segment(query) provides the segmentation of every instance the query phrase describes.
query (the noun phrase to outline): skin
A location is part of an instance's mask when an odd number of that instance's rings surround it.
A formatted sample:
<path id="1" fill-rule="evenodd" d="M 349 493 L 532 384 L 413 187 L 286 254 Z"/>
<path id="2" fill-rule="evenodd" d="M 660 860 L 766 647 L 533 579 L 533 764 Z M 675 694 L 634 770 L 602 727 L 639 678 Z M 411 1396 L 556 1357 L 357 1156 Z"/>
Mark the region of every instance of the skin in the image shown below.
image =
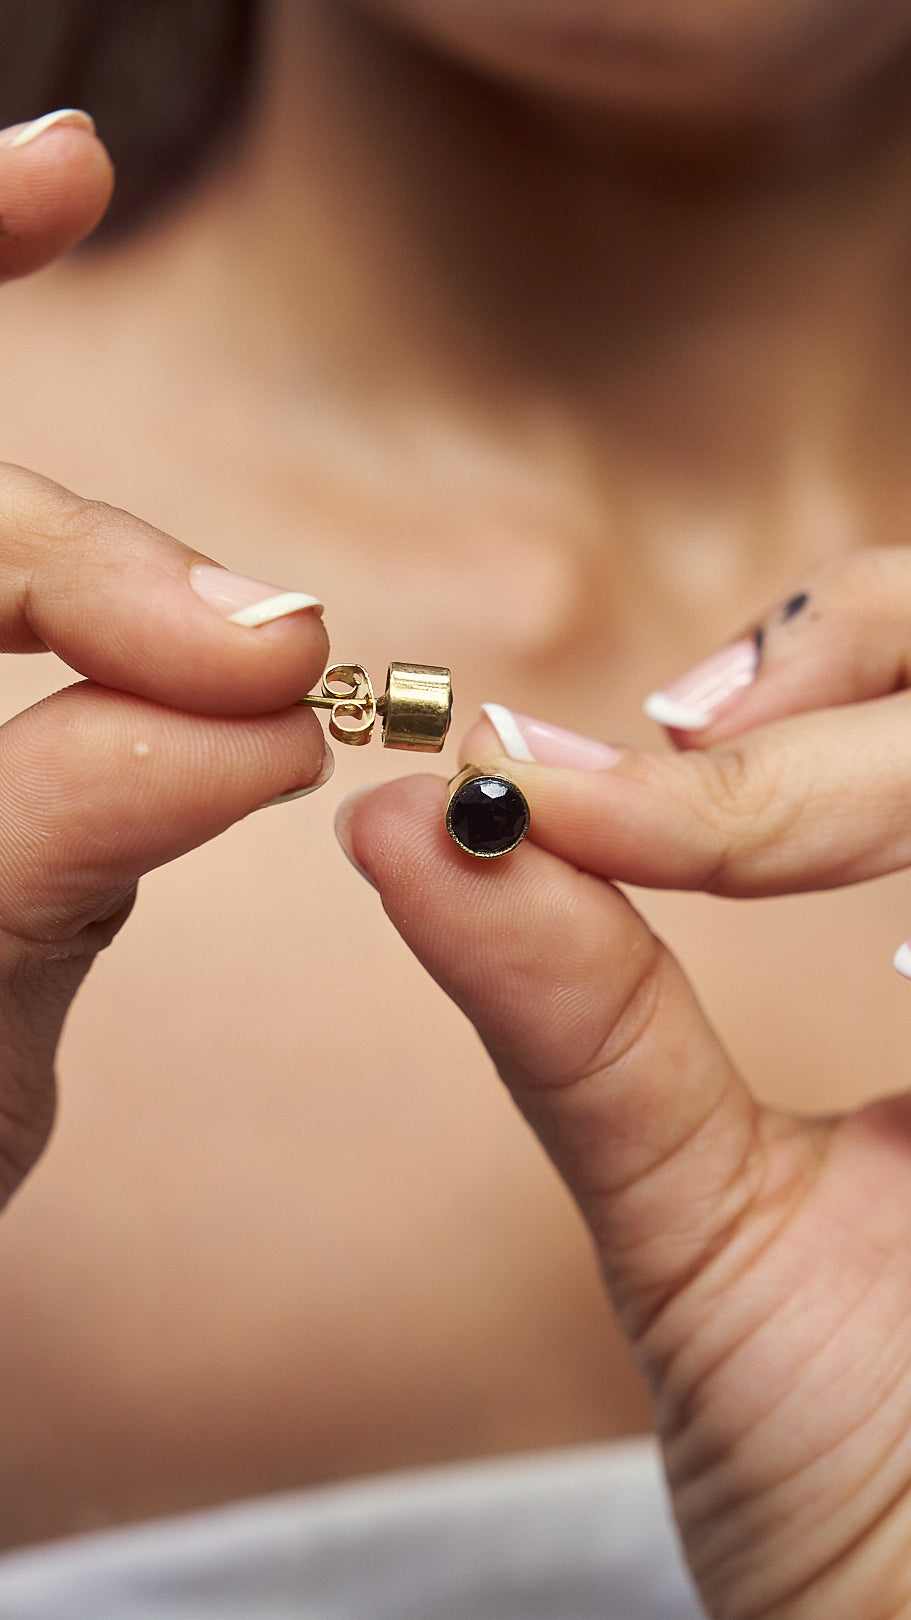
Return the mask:
<path id="1" fill-rule="evenodd" d="M 458 732 L 487 697 L 632 745 L 655 742 L 640 697 L 804 585 L 825 557 L 906 538 L 908 132 L 899 56 L 874 86 L 863 51 L 827 101 L 788 57 L 789 107 L 768 96 L 737 121 L 726 103 L 721 143 L 679 105 L 691 94 L 667 47 L 662 98 L 530 81 L 526 32 L 498 89 L 475 34 L 443 39 L 432 18 L 308 3 L 272 7 L 262 101 L 234 162 L 155 234 L 7 287 L 1 316 L 6 388 L 0 412 L 7 457 L 145 515 L 171 558 L 169 533 L 233 567 L 322 596 L 337 657 L 446 661 L 455 670 Z M 326 854 L 330 813 L 347 787 L 408 767 L 373 750 L 341 760 L 331 787 L 299 805 L 267 812 L 150 883 L 128 931 L 78 998 L 62 1053 L 63 1107 L 50 1151 L 7 1209 L 0 1235 L 2 1466 L 8 1542 L 357 1471 L 625 1433 L 649 1421 L 641 1383 L 603 1301 L 588 1236 L 557 1179 L 492 1079 L 469 1029 L 392 939 L 371 891 Z M 683 955 L 762 1101 L 824 1113 L 884 1090 L 905 1061 L 909 1001 L 887 964 L 911 913 L 902 887 L 848 892 L 808 919 L 806 904 L 711 909 L 697 895 L 649 894 L 647 915 Z M 584 926 L 564 943 L 584 990 L 650 942 L 607 884 L 602 807 L 568 821 L 565 846 L 546 847 L 546 786 L 533 785 L 536 844 L 489 894 L 435 837 L 442 785 L 415 784 L 351 834 L 410 943 L 477 1021 L 524 1103 L 523 1046 L 503 1053 L 503 1006 L 542 1038 L 506 965 L 489 973 L 490 1006 L 453 978 L 461 940 L 454 922 L 518 903 L 532 945 L 548 899 L 565 906 L 566 860 L 586 870 Z M 138 869 L 186 848 L 290 784 L 285 744 L 314 772 L 320 747 L 306 715 L 257 717 L 262 754 L 224 757 L 205 712 L 183 733 L 202 661 L 195 620 L 175 650 L 181 726 L 162 733 L 162 774 L 138 821 L 149 842 L 91 903 L 121 906 Z M 812 1523 L 802 1570 L 760 1537 L 780 1587 L 735 1586 L 756 1525 L 723 1520 L 698 1460 L 723 1440 L 711 1403 L 705 1426 L 673 1457 L 690 1552 L 716 1613 L 797 1612 L 799 1582 L 829 1580 L 822 1612 L 870 1612 L 871 1588 Z M 693 1044 L 691 1104 L 698 1111 L 719 1075 L 751 1142 L 754 1116 L 670 968 L 674 1030 Z M 649 1374 L 666 1435 L 691 1433 L 679 1410 L 700 1372 L 661 1385 L 662 1344 L 646 1334 L 595 1224 L 626 1327 Z M 776 1150 L 755 1155 L 763 1186 L 813 1185 L 817 1135 L 775 1117 Z M 682 851 L 699 830 L 713 775 L 646 778 L 678 812 Z M 11 1161 L 20 1171 L 47 1127 L 49 1054 L 73 983 L 62 978 L 40 1039 L 41 1115 Z M 7 661 L 10 714 L 68 677 L 26 658 Z M 845 1250 L 818 1202 L 787 1262 Z M 65 550 L 44 487 L 14 483 L 52 557 Z M 667 1342 L 682 1356 L 713 1278 L 701 1265 Z M 61 131 L 20 154 L 54 174 L 91 138 Z M 292 622 L 273 630 L 304 689 L 322 666 Z M 653 869 L 668 829 L 658 821 L 635 880 L 681 887 L 680 868 Z M 98 849 L 118 834 L 126 782 L 98 801 Z M 734 11 L 701 12 L 730 63 Z M 836 1521 L 881 1563 L 870 1515 Z M 642 1218 L 648 1234 L 678 1229 L 671 1194 Z M 125 518 L 107 531 L 113 556 L 146 542 Z M 904 1211 L 888 1198 L 876 1242 L 889 1253 Z M 736 1142 L 706 1154 L 743 1189 Z M 775 890 L 813 886 L 796 861 Z M 62 836 L 69 823 L 56 796 L 42 810 Z M 587 1168 L 556 1152 L 578 1195 Z M 903 585 L 876 598 L 900 619 Z M 850 1502 L 858 1481 L 849 1469 L 832 1484 Z M 222 688 L 248 691 L 229 657 Z M 535 1120 L 556 1150 L 560 1118 Z M 590 1011 L 607 1037 L 617 1009 Z M 176 844 L 161 852 L 164 803 Z M 723 1450 L 718 1494 L 733 1477 Z"/>
<path id="2" fill-rule="evenodd" d="M 573 1189 L 593 1233 L 617 1309 L 649 1377 L 677 1515 L 692 1568 L 711 1616 L 905 1615 L 911 1612 L 911 1365 L 907 1352 L 911 1283 L 905 1240 L 909 1215 L 907 1093 L 827 1121 L 758 1105 L 710 1028 L 678 964 L 609 880 L 666 885 L 745 897 L 848 884 L 905 867 L 911 855 L 906 827 L 908 640 L 895 589 L 908 587 L 909 553 L 872 551 L 831 568 L 808 588 L 819 609 L 790 637 L 780 633 L 785 614 L 770 615 L 769 656 L 748 694 L 732 701 L 697 750 L 663 758 L 630 749 L 608 770 L 571 772 L 506 760 L 485 721 L 465 738 L 465 756 L 518 782 L 530 803 L 535 844 L 481 871 L 440 835 L 442 787 L 426 778 L 362 795 L 344 814 L 341 836 L 412 948 L 477 1026 L 504 1081 Z"/>

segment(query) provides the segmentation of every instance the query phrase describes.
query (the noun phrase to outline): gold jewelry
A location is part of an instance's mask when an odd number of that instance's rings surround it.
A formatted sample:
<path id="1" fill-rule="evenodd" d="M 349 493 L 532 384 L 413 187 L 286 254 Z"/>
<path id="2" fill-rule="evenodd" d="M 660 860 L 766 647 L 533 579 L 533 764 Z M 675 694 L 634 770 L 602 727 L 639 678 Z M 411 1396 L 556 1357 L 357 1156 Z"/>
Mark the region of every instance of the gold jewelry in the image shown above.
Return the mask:
<path id="1" fill-rule="evenodd" d="M 450 781 L 446 813 L 446 830 L 455 844 L 466 853 L 477 858 L 494 858 L 511 852 L 521 843 L 529 831 L 530 811 L 524 795 L 510 779 L 487 772 L 473 765 L 468 765 Z"/>
<path id="2" fill-rule="evenodd" d="M 383 745 L 387 747 L 437 753 L 443 747 L 450 723 L 452 699 L 450 671 L 446 668 L 392 662 L 388 667 L 385 693 L 376 700 L 369 676 L 362 666 L 355 664 L 337 664 L 327 669 L 322 678 L 320 690 L 299 699 L 301 703 L 330 710 L 329 731 L 335 740 L 352 745 L 364 745 L 370 740 L 377 717 L 381 719 Z"/>

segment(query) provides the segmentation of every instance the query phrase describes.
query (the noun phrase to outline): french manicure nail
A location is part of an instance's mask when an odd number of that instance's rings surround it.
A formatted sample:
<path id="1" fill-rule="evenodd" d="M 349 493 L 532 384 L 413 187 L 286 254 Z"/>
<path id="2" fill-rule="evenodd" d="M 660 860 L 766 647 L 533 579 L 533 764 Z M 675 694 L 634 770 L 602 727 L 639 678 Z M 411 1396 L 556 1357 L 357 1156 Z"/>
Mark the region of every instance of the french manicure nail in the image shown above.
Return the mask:
<path id="1" fill-rule="evenodd" d="M 298 592 L 278 591 L 276 587 L 231 572 L 216 565 L 197 564 L 189 569 L 189 583 L 198 596 L 230 622 L 245 627 L 258 627 L 306 609 L 322 611 L 324 605 L 318 598 Z"/>
<path id="2" fill-rule="evenodd" d="M 706 730 L 724 706 L 755 679 L 758 668 L 759 650 L 754 638 L 745 638 L 722 649 L 701 662 L 665 689 L 651 693 L 643 705 L 645 713 L 652 719 L 669 728 L 690 731 Z"/>
<path id="3" fill-rule="evenodd" d="M 911 979 L 911 941 L 905 941 L 896 952 L 893 961 L 893 965 L 897 971 L 905 977 Z"/>
<path id="4" fill-rule="evenodd" d="M 335 756 L 327 745 L 325 752 L 323 762 L 317 777 L 310 783 L 302 787 L 288 791 L 266 802 L 261 808 L 267 808 L 287 803 L 306 796 L 316 791 L 327 783 L 333 775 L 335 767 Z"/>
<path id="5" fill-rule="evenodd" d="M 52 128 L 67 126 L 81 128 L 90 133 L 95 133 L 95 124 L 90 115 L 81 109 L 71 108 L 64 108 L 46 114 L 24 125 L 8 143 L 10 148 L 20 147 L 30 143 Z"/>
<path id="6" fill-rule="evenodd" d="M 495 731 L 506 754 L 511 760 L 586 771 L 596 771 L 612 767 L 621 757 L 619 751 L 600 741 L 583 736 L 516 712 L 496 703 L 484 703 L 482 710 Z"/>

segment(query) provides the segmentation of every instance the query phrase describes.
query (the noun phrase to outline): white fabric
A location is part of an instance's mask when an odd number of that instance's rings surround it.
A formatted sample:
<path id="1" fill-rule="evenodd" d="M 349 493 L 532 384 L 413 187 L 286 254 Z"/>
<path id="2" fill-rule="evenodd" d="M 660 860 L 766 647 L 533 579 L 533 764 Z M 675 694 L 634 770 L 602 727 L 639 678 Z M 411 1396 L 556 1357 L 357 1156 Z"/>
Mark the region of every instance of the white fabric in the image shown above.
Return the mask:
<path id="1" fill-rule="evenodd" d="M 700 1620 L 702 1614 L 680 1560 L 656 1448 L 648 1440 L 403 1474 L 242 1503 L 226 1508 L 56 1543 L 0 1557 L 0 1620 Z"/>

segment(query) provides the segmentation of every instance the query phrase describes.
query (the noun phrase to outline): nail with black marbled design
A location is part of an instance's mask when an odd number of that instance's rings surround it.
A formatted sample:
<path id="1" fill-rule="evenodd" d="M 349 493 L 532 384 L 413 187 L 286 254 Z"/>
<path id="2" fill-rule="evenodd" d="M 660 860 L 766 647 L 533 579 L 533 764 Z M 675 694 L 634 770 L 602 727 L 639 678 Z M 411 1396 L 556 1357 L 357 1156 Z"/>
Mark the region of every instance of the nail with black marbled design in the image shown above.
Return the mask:
<path id="1" fill-rule="evenodd" d="M 762 643 L 760 635 L 753 635 L 733 643 L 713 654 L 661 691 L 653 692 L 645 701 L 644 707 L 646 715 L 672 730 L 697 731 L 706 730 L 713 722 L 717 714 L 754 681 L 758 670 Z"/>

